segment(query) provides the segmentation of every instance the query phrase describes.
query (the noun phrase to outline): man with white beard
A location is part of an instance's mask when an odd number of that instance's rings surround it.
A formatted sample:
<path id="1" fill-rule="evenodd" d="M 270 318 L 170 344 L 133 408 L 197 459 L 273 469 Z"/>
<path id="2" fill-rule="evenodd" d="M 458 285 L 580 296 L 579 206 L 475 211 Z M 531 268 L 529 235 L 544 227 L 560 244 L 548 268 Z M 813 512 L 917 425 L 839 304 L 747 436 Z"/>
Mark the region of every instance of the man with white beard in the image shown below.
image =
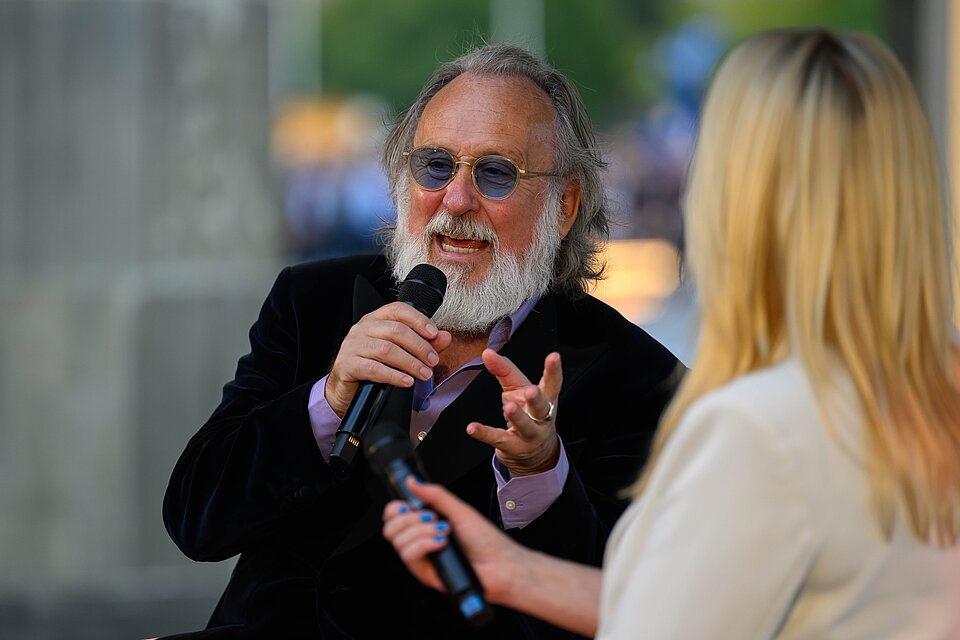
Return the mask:
<path id="1" fill-rule="evenodd" d="M 380 535 L 380 514 L 387 495 L 362 459 L 344 479 L 331 471 L 329 460 L 337 429 L 361 382 L 369 381 L 413 389 L 410 436 L 429 475 L 483 512 L 524 544 L 572 560 L 599 565 L 609 529 L 625 506 L 617 493 L 636 477 L 662 410 L 671 395 L 679 364 L 660 344 L 586 292 L 604 270 L 599 256 L 609 224 L 595 136 L 575 87 L 557 71 L 516 46 L 486 46 L 441 66 L 394 128 L 385 146 L 384 161 L 398 213 L 396 227 L 387 231 L 385 256 L 361 256 L 300 265 L 281 272 L 251 332 L 251 352 L 242 358 L 217 410 L 189 443 L 176 466 L 163 504 L 167 531 L 185 554 L 198 561 L 241 557 L 205 633 L 215 637 L 342 638 L 569 638 L 559 629 L 509 610 L 498 610 L 491 625 L 473 630 L 444 598 L 413 580 Z M 418 263 L 430 263 L 444 272 L 449 282 L 443 303 L 432 319 L 400 301 L 382 305 L 357 319 L 353 318 L 354 283 L 359 275 L 386 299 L 395 299 L 397 283 Z"/>

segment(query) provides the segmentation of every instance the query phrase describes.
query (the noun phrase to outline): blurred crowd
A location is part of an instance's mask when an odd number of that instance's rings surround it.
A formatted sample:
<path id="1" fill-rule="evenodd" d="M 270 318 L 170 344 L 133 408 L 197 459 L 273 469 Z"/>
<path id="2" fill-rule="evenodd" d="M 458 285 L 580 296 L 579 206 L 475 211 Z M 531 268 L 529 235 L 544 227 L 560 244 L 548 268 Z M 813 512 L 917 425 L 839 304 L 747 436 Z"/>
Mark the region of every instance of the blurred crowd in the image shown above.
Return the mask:
<path id="1" fill-rule="evenodd" d="M 287 169 L 283 176 L 283 215 L 291 247 L 298 261 L 378 251 L 377 229 L 396 218 L 388 195 L 387 182 L 375 156 L 354 158 L 347 163 L 325 162 Z"/>

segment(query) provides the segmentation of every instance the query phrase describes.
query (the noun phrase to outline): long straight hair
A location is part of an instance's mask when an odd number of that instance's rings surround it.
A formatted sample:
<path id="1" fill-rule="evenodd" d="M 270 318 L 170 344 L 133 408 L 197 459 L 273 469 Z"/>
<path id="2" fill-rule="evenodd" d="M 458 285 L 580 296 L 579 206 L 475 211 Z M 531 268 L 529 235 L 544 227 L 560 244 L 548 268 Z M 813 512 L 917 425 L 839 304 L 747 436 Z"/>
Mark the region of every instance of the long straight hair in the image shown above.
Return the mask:
<path id="1" fill-rule="evenodd" d="M 648 466 L 633 490 L 639 494 L 683 414 L 698 398 L 740 376 L 791 357 L 799 359 L 813 384 L 819 408 L 836 436 L 830 409 L 836 386 L 830 369 L 838 363 L 851 378 L 865 423 L 865 453 L 872 511 L 888 540 L 901 517 L 918 540 L 938 545 L 955 544 L 960 536 L 960 397 L 957 343 L 952 324 L 950 225 L 942 203 L 934 144 L 927 121 L 907 75 L 891 53 L 874 38 L 860 34 L 836 36 L 822 30 L 783 30 L 760 34 L 739 45 L 719 67 L 707 99 L 685 199 L 690 266 L 702 300 L 702 326 L 698 356 L 662 421 Z"/>

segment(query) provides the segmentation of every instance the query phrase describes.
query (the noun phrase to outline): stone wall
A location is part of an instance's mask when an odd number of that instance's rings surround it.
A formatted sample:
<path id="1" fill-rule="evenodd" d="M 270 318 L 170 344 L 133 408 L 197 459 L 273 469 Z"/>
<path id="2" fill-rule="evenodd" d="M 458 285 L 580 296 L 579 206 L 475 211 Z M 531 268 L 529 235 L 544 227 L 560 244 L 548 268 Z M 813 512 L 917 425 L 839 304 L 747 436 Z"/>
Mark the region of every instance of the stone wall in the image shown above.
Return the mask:
<path id="1" fill-rule="evenodd" d="M 246 350 L 246 332 L 282 261 L 280 219 L 268 163 L 268 7 L 266 1 L 3 0 L 0 4 L 0 540 L 0 638 L 88 637 L 101 639 L 143 637 L 203 626 L 231 566 L 193 564 L 182 557 L 164 532 L 159 510 L 166 479 L 187 439 L 214 408 L 223 382 L 231 377 L 237 356 Z"/>

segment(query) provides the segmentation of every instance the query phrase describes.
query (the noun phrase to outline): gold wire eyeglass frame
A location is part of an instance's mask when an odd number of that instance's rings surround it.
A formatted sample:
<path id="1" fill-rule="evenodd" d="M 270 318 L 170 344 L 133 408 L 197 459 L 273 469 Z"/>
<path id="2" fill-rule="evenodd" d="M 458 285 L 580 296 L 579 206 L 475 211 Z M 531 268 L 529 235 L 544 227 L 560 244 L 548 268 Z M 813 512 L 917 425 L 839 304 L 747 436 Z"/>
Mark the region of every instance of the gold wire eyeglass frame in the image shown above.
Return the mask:
<path id="1" fill-rule="evenodd" d="M 438 191 L 449 185 L 456 176 L 460 165 L 466 165 L 471 168 L 470 173 L 474 186 L 482 197 L 491 200 L 503 200 L 509 197 L 516 191 L 521 179 L 544 176 L 556 177 L 562 175 L 554 172 L 541 172 L 529 171 L 522 168 L 513 160 L 505 156 L 494 154 L 485 155 L 475 159 L 471 162 L 459 159 L 451 152 L 440 147 L 422 146 L 401 153 L 407 160 L 408 171 L 420 188 L 429 191 Z M 426 187 L 417 181 L 411 165 L 412 154 L 420 150 L 440 151 L 448 154 L 454 163 L 453 170 L 449 178 L 442 184 L 434 188 Z M 477 183 L 477 178 L 474 170 L 475 166 L 485 159 L 495 159 L 505 161 L 514 167 L 517 172 L 517 177 L 510 192 L 500 197 L 489 196 L 482 191 Z"/>

